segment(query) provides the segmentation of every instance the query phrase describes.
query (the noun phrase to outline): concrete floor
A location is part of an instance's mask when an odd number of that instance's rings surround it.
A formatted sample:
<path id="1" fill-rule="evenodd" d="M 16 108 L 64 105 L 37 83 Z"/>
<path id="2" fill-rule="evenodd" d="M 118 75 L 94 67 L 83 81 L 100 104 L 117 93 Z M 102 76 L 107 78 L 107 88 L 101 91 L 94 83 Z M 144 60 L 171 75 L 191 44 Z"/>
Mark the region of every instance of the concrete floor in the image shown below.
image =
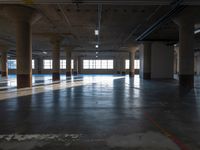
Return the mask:
<path id="1" fill-rule="evenodd" d="M 97 75 L 84 75 L 65 80 L 63 79 L 60 83 L 48 84 L 48 86 L 41 85 L 37 85 L 31 89 L 18 90 L 14 88 L 0 91 L 0 150 L 47 150 L 62 150 L 66 149 L 75 150 L 91 150 L 95 149 L 100 150 L 172 150 L 200 150 L 200 77 L 195 77 L 195 86 L 194 90 L 180 89 L 176 80 L 156 80 L 148 81 L 142 80 L 136 75 L 134 79 L 127 76 Z M 41 77 L 34 77 L 41 81 Z"/>

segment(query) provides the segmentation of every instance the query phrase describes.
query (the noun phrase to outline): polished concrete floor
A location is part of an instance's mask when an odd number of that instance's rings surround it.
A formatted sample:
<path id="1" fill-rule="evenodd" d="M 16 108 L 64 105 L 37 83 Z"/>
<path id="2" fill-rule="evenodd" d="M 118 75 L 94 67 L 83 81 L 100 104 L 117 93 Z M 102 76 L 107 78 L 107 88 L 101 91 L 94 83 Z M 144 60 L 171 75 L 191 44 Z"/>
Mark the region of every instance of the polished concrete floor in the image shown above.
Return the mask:
<path id="1" fill-rule="evenodd" d="M 63 76 L 60 83 L 47 82 L 51 77 L 47 75 L 40 76 L 35 76 L 34 80 L 40 83 L 48 83 L 47 85 L 41 84 L 37 85 L 30 89 L 17 90 L 14 86 L 7 85 L 7 89 L 5 88 L 0 91 L 0 150 L 24 150 L 41 150 L 45 149 L 54 150 L 65 149 L 80 150 L 91 150 L 95 149 L 100 150 L 158 150 L 200 150 L 200 77 L 195 77 L 195 88 L 191 90 L 179 88 L 177 80 L 152 80 L 150 81 L 142 80 L 136 75 L 133 79 L 128 76 L 98 75 L 83 75 L 67 79 Z M 15 80 L 12 75 L 8 80 Z M 6 82 L 4 78 L 0 82 Z M 1 86 L 6 88 L 6 85 Z"/>

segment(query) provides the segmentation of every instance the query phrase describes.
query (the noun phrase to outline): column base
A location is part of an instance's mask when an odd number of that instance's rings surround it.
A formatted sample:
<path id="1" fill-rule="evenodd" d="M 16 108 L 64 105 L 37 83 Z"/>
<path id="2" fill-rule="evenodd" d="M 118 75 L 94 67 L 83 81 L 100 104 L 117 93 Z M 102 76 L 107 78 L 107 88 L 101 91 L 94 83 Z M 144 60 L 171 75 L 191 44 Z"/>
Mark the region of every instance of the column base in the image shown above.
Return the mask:
<path id="1" fill-rule="evenodd" d="M 8 72 L 1 72 L 1 76 L 3 77 L 7 77 L 8 76 Z"/>
<path id="2" fill-rule="evenodd" d="M 73 71 L 73 75 L 76 75 L 74 76 L 78 75 L 78 72 L 77 71 Z"/>
<path id="3" fill-rule="evenodd" d="M 152 79 L 151 78 L 151 73 L 143 73 L 143 79 L 148 80 Z"/>
<path id="4" fill-rule="evenodd" d="M 136 72 L 129 72 L 129 76 L 132 77 L 134 77 L 135 73 Z"/>
<path id="5" fill-rule="evenodd" d="M 120 71 L 117 71 L 116 74 L 121 74 Z"/>
<path id="6" fill-rule="evenodd" d="M 127 72 L 123 71 L 122 70 L 121 75 L 126 75 L 126 73 Z"/>
<path id="7" fill-rule="evenodd" d="M 68 76 L 68 77 L 72 75 L 72 73 L 68 71 L 66 72 L 66 76 Z"/>
<path id="8" fill-rule="evenodd" d="M 17 74 L 17 88 L 23 88 L 32 87 L 32 74 Z"/>
<path id="9" fill-rule="evenodd" d="M 193 88 L 194 86 L 194 75 L 179 75 L 179 85 L 183 87 L 188 87 Z"/>
<path id="10" fill-rule="evenodd" d="M 60 73 L 52 73 L 52 79 L 53 81 L 57 81 L 60 80 Z"/>

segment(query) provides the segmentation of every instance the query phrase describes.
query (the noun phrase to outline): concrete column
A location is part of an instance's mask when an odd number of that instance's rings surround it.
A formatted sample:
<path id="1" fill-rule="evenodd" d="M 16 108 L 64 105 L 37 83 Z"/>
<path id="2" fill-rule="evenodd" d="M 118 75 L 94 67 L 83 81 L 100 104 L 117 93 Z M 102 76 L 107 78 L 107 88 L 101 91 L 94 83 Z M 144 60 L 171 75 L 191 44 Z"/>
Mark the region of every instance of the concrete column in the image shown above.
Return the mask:
<path id="1" fill-rule="evenodd" d="M 83 65 L 81 60 L 81 56 L 78 56 L 78 73 L 81 74 L 81 72 Z"/>
<path id="2" fill-rule="evenodd" d="M 74 64 L 73 75 L 78 75 L 78 57 L 76 55 L 74 58 Z"/>
<path id="3" fill-rule="evenodd" d="M 143 65 L 143 79 L 149 80 L 150 78 L 151 80 L 151 43 L 143 43 L 143 63 L 142 61 Z"/>
<path id="4" fill-rule="evenodd" d="M 125 61 L 124 57 L 120 57 L 120 61 L 118 62 L 120 62 L 119 66 L 120 64 L 120 69 L 121 75 L 126 75 L 125 62 Z"/>
<path id="5" fill-rule="evenodd" d="M 118 55 L 120 54 L 116 55 L 114 63 L 114 67 L 116 71 L 116 74 L 121 74 L 122 72 L 121 59 L 120 55 Z"/>
<path id="6" fill-rule="evenodd" d="M 37 60 L 37 66 L 38 74 L 42 74 L 43 66 L 43 58 L 41 57 L 40 56 Z"/>
<path id="7" fill-rule="evenodd" d="M 193 87 L 194 85 L 194 53 L 193 46 L 194 32 L 194 28 L 193 24 L 186 23 L 182 23 L 179 27 L 179 35 L 180 45 L 180 49 L 179 54 L 180 52 L 179 61 L 179 79 L 180 85 L 186 86 L 190 86 Z"/>
<path id="8" fill-rule="evenodd" d="M 16 48 L 17 68 L 17 88 L 21 88 L 30 87 L 32 86 L 32 41 L 31 28 L 31 24 L 37 19 L 39 19 L 36 10 L 30 7 L 23 6 L 19 5 L 8 5 L 3 8 L 3 9 L 6 15 L 14 21 L 16 28 Z"/>
<path id="9" fill-rule="evenodd" d="M 51 40 L 52 48 L 53 46 L 52 55 L 53 64 L 52 75 L 52 80 L 55 81 L 61 80 L 60 79 L 60 46 L 62 38 L 59 36 L 54 36 Z"/>
<path id="10" fill-rule="evenodd" d="M 135 59 L 135 50 L 133 50 L 129 52 L 130 68 L 129 71 L 129 75 L 130 77 L 134 77 L 135 73 L 134 63 Z"/>
<path id="11" fill-rule="evenodd" d="M 194 35 L 194 23 L 191 16 L 185 15 L 181 16 L 180 16 L 174 20 L 177 24 L 179 27 L 179 82 L 180 86 L 189 87 L 193 87 L 194 85 L 194 51 L 193 47 Z"/>
<path id="12" fill-rule="evenodd" d="M 7 79 L 8 75 L 8 71 L 7 60 L 7 52 L 5 51 L 1 53 L 1 73 L 2 77 L 6 77 Z"/>
<path id="13" fill-rule="evenodd" d="M 175 69 L 176 67 L 175 72 L 175 73 L 179 74 L 179 47 L 175 47 L 176 56 L 175 61 L 175 66 L 176 64 Z"/>
<path id="14" fill-rule="evenodd" d="M 71 76 L 72 75 L 71 62 L 71 48 L 66 48 L 66 76 Z"/>

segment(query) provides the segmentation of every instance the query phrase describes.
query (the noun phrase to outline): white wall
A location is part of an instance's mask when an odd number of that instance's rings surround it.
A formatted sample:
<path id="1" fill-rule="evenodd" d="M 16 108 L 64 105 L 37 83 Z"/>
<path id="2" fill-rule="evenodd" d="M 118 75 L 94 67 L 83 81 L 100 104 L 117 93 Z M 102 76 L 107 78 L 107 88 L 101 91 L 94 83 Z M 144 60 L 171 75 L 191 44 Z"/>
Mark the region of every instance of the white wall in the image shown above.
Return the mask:
<path id="1" fill-rule="evenodd" d="M 164 43 L 158 42 L 154 42 L 153 44 L 152 42 L 151 53 L 151 77 L 152 79 L 167 78 L 173 78 L 173 71 L 174 55 L 174 51 L 172 46 L 168 46 Z"/>

